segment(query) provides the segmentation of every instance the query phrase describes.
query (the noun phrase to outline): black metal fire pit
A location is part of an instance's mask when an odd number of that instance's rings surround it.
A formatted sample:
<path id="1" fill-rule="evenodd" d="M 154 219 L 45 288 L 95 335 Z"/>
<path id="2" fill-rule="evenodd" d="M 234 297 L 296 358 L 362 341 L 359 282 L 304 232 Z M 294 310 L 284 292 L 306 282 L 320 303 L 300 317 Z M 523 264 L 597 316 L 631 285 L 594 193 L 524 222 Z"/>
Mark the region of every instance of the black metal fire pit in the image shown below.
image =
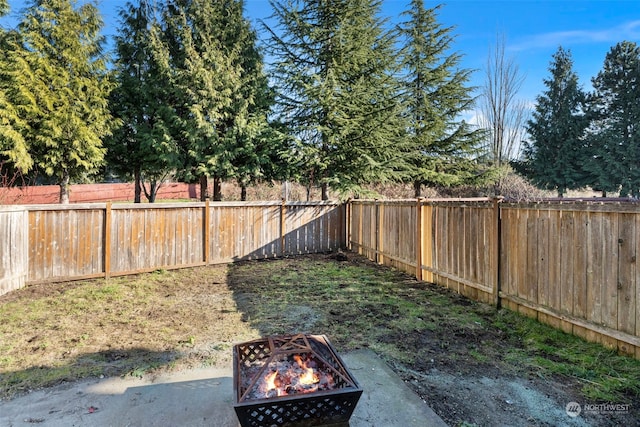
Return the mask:
<path id="1" fill-rule="evenodd" d="M 362 393 L 362 390 L 332 346 L 325 335 L 295 335 L 273 336 L 235 345 L 233 349 L 233 357 L 234 408 L 242 427 L 316 426 L 348 423 Z"/>

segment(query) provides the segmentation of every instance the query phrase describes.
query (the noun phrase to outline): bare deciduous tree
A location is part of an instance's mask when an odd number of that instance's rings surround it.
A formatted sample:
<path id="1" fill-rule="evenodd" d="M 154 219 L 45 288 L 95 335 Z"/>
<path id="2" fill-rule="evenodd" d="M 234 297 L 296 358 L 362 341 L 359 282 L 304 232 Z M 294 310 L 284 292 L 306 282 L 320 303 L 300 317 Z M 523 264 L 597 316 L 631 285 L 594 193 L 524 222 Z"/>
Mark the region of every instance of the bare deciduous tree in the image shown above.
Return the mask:
<path id="1" fill-rule="evenodd" d="M 519 144 L 522 140 L 525 132 L 524 127 L 527 118 L 528 110 L 526 102 L 516 98 L 525 78 L 514 59 L 505 56 L 505 40 L 504 36 L 497 35 L 495 48 L 489 51 L 485 72 L 486 76 L 485 82 L 482 88 L 480 110 L 479 126 L 487 131 L 487 153 L 493 165 L 499 167 L 517 156 Z"/>

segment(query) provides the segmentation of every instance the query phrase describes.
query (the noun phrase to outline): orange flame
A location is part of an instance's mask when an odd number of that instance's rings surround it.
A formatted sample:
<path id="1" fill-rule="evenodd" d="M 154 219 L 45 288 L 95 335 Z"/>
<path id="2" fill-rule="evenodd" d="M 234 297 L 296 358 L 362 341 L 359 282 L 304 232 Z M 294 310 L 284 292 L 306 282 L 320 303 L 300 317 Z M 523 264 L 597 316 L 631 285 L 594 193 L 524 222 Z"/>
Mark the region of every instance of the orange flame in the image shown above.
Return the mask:
<path id="1" fill-rule="evenodd" d="M 269 391 L 276 389 L 275 380 L 275 379 L 277 375 L 277 371 L 273 371 L 265 376 L 266 390 Z"/>
<path id="2" fill-rule="evenodd" d="M 318 374 L 316 374 L 313 368 L 308 367 L 306 363 L 302 359 L 297 353 L 294 357 L 295 360 L 304 372 L 299 376 L 299 383 L 307 385 L 318 383 L 320 379 L 319 378 Z"/>

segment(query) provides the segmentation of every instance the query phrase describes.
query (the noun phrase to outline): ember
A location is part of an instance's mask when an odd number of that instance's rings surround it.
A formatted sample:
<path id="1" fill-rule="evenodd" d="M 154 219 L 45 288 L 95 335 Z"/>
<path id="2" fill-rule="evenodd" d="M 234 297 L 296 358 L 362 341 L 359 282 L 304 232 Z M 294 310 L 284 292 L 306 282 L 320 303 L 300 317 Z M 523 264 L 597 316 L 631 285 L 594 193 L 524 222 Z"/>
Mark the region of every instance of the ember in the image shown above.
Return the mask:
<path id="1" fill-rule="evenodd" d="M 298 334 L 291 336 L 276 336 L 245 343 L 234 346 L 234 384 L 236 399 L 235 409 L 242 426 L 287 426 L 302 425 L 309 426 L 343 422 L 349 419 L 358 401 L 362 391 L 333 349 L 325 336 L 319 336 Z"/>
<path id="2" fill-rule="evenodd" d="M 267 364 L 266 374 L 261 377 L 253 391 L 247 398 L 252 399 L 268 398 L 320 391 L 331 390 L 334 386 L 335 382 L 330 368 L 324 367 L 310 354 L 294 354 L 279 360 L 274 360 Z M 253 361 L 245 372 L 249 375 L 243 379 L 243 387 L 249 388 L 251 380 L 254 376 L 259 374 L 263 366 L 263 362 Z"/>

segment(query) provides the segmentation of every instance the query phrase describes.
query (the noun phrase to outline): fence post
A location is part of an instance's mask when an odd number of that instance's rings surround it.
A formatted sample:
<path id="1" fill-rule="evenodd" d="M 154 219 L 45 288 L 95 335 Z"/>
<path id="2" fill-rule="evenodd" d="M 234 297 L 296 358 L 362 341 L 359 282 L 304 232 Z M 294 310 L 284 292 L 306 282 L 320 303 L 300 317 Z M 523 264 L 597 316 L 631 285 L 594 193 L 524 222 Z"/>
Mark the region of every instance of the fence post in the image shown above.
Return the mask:
<path id="1" fill-rule="evenodd" d="M 280 238 L 281 252 L 281 256 L 285 256 L 285 229 L 286 225 L 285 221 L 286 201 L 284 198 L 281 200 L 280 211 Z"/>
<path id="2" fill-rule="evenodd" d="M 378 221 L 377 232 L 378 246 L 377 250 L 378 256 L 378 264 L 384 264 L 384 202 L 380 202 L 377 206 L 377 217 Z"/>
<path id="3" fill-rule="evenodd" d="M 352 200 L 348 199 L 345 205 L 345 216 L 344 220 L 345 226 L 345 247 L 348 251 L 352 249 L 351 240 L 351 223 L 352 219 L 351 214 L 352 204 Z"/>
<path id="4" fill-rule="evenodd" d="M 104 268 L 105 278 L 110 278 L 111 262 L 111 234 L 112 212 L 112 202 L 107 200 L 105 209 L 104 228 L 104 246 L 103 250 L 104 260 Z"/>
<path id="5" fill-rule="evenodd" d="M 501 257 L 500 253 L 501 249 L 501 224 L 500 203 L 503 198 L 501 197 L 493 197 L 493 225 L 495 228 L 493 234 L 494 234 L 493 239 L 496 245 L 496 247 L 492 255 L 494 258 L 493 265 L 495 266 L 495 270 L 493 273 L 493 301 L 496 308 L 500 309 L 501 304 L 500 300 L 501 280 Z"/>
<path id="6" fill-rule="evenodd" d="M 359 204 L 360 207 L 359 212 L 360 210 L 359 217 L 359 231 L 358 240 L 359 238 L 358 245 L 358 253 L 361 254 L 363 253 L 363 246 L 362 246 L 364 241 L 363 236 L 363 204 L 361 201 Z"/>
<path id="7" fill-rule="evenodd" d="M 204 215 L 203 222 L 203 256 L 205 264 L 208 265 L 210 260 L 210 201 L 208 197 L 205 201 Z"/>
<path id="8" fill-rule="evenodd" d="M 379 263 L 379 218 L 378 201 L 374 199 L 374 217 L 375 215 L 374 222 L 374 262 Z"/>
<path id="9" fill-rule="evenodd" d="M 422 203 L 421 198 L 416 198 L 416 244 L 416 269 L 415 276 L 418 281 L 422 281 L 422 233 Z"/>

